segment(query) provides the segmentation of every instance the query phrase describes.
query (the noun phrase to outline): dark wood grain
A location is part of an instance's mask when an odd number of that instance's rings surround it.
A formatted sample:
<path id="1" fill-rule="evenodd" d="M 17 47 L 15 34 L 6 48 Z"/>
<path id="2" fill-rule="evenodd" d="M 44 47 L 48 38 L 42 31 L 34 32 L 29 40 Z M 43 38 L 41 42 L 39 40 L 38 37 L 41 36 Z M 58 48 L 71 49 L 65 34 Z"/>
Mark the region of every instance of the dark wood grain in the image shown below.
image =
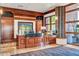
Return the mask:
<path id="1" fill-rule="evenodd" d="M 3 7 L 3 11 L 11 11 L 14 15 L 18 15 L 27 16 L 35 17 L 38 16 L 42 16 L 43 14 L 44 13 L 33 11 L 25 10 L 13 8 L 5 7 Z"/>
<path id="2" fill-rule="evenodd" d="M 12 17 L 2 17 L 1 21 L 2 27 L 1 40 L 2 38 L 1 42 L 4 43 L 10 42 L 14 41 L 14 30 L 13 32 L 14 28 L 14 22 L 13 24 L 14 21 Z"/>
<path id="3" fill-rule="evenodd" d="M 41 46 L 41 43 L 44 44 L 42 46 L 45 46 L 51 44 L 56 44 L 56 37 L 47 36 L 42 38 L 40 37 L 27 37 L 20 35 L 18 36 L 16 37 L 18 37 L 17 42 L 17 48 L 21 49 L 24 48 L 29 48 Z"/>

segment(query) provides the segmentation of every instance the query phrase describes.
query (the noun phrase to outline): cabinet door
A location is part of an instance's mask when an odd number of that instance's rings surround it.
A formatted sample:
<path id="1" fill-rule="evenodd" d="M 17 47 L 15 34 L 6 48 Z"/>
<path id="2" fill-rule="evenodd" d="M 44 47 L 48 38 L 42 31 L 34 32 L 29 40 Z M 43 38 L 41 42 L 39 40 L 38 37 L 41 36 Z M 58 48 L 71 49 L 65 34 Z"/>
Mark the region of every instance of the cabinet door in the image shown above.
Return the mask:
<path id="1" fill-rule="evenodd" d="M 18 42 L 17 40 L 17 47 L 18 49 L 23 48 L 25 48 L 25 45 L 26 41 L 25 36 L 21 36 L 23 35 L 19 36 L 21 35 L 17 36 L 18 40 L 17 38 Z"/>
<path id="2" fill-rule="evenodd" d="M 9 42 L 13 41 L 13 18 L 3 17 L 1 21 L 2 27 L 2 34 L 1 39 L 2 37 L 2 43 Z"/>
<path id="3" fill-rule="evenodd" d="M 36 23 L 36 28 L 37 32 L 41 31 L 42 24 L 42 20 L 37 20 Z"/>

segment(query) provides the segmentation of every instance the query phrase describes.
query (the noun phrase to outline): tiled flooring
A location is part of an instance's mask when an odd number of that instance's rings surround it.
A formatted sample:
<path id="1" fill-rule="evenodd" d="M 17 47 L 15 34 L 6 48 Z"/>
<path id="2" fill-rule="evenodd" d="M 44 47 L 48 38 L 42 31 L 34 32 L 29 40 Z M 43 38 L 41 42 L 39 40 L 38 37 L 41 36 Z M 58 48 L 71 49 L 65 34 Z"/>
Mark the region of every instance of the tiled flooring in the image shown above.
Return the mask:
<path id="1" fill-rule="evenodd" d="M 55 47 L 59 46 L 55 44 L 50 44 L 52 45 L 48 45 L 39 47 L 28 48 L 20 49 L 16 49 L 16 51 L 11 55 L 16 54 L 27 53 L 28 52 L 41 50 L 54 47 Z"/>
<path id="2" fill-rule="evenodd" d="M 40 50 L 36 51 L 35 51 L 24 53 L 13 55 L 16 56 L 79 56 L 79 50 L 77 49 L 71 48 L 68 46 L 57 46 L 59 47 L 54 47 Z"/>
<path id="3" fill-rule="evenodd" d="M 18 54 L 25 53 L 29 52 L 34 51 L 45 49 L 55 47 L 59 46 L 55 44 L 50 44 L 52 45 L 48 45 L 39 47 L 27 48 L 20 49 L 16 49 L 13 51 L 9 53 L 10 52 L 6 53 L 7 52 L 4 53 L 0 53 L 1 56 L 6 56 Z"/>
<path id="4" fill-rule="evenodd" d="M 11 56 L 9 55 L 16 56 L 79 56 L 79 46 L 69 45 L 69 44 L 61 46 L 59 45 L 53 44 L 51 45 L 47 45 L 43 47 L 37 47 L 31 48 L 17 49 L 13 52 L 9 53 L 0 54 L 0 55 L 5 56 Z"/>

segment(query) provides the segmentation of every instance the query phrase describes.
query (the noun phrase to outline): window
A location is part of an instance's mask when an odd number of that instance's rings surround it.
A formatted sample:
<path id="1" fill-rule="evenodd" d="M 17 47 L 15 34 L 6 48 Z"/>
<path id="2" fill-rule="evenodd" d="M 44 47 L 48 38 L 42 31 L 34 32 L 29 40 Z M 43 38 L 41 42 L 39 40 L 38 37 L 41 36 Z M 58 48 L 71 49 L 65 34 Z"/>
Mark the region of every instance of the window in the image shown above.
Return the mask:
<path id="1" fill-rule="evenodd" d="M 46 27 L 47 31 L 50 31 L 50 25 L 46 25 Z"/>
<path id="2" fill-rule="evenodd" d="M 46 22 L 45 23 L 47 31 L 48 32 L 53 31 L 51 32 L 56 33 L 56 16 L 54 15 L 52 16 L 46 17 L 45 20 Z"/>
<path id="3" fill-rule="evenodd" d="M 66 32 L 78 32 L 79 25 L 78 12 L 79 11 L 71 11 L 73 12 L 66 13 Z"/>
<path id="4" fill-rule="evenodd" d="M 18 25 L 19 29 L 19 33 L 20 35 L 24 35 L 30 32 L 31 31 L 33 31 L 33 23 L 29 22 L 19 22 Z"/>
<path id="5" fill-rule="evenodd" d="M 46 24 L 50 24 L 50 17 L 47 17 L 46 20 Z"/>
<path id="6" fill-rule="evenodd" d="M 46 27 L 47 31 L 50 31 L 50 24 L 51 26 L 50 21 L 50 17 L 46 17 Z"/>
<path id="7" fill-rule="evenodd" d="M 70 23 L 66 23 L 66 32 L 79 32 L 79 22 L 75 22 L 71 23 L 70 21 Z"/>
<path id="8" fill-rule="evenodd" d="M 53 33 L 56 33 L 56 16 L 51 16 L 51 29 Z"/>
<path id="9" fill-rule="evenodd" d="M 78 11 L 71 11 L 73 12 L 66 13 L 66 21 L 74 21 L 78 20 Z"/>
<path id="10" fill-rule="evenodd" d="M 79 41 L 79 18 L 78 20 L 79 16 L 78 18 L 79 11 L 77 10 L 73 10 L 75 11 L 71 11 L 67 13 L 66 14 L 66 24 L 65 22 L 66 30 L 66 34 L 67 42 L 71 44 L 74 43 L 78 43 Z"/>

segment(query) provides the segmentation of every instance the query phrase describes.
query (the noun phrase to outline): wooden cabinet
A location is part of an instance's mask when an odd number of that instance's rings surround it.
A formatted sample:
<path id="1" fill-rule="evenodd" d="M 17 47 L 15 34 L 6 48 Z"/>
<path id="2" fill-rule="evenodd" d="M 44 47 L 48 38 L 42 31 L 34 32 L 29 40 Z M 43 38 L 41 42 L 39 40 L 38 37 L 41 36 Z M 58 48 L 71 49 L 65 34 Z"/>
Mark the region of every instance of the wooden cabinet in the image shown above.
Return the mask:
<path id="1" fill-rule="evenodd" d="M 13 30 L 14 28 L 13 29 L 14 23 L 13 18 L 9 17 L 2 17 L 1 22 L 2 28 L 1 41 L 3 43 L 10 42 L 14 40 L 13 38 L 14 38 Z"/>
<path id="2" fill-rule="evenodd" d="M 49 36 L 41 38 L 42 37 L 28 37 L 22 36 L 18 36 L 18 40 L 17 38 L 18 42 L 17 40 L 17 46 L 19 49 L 22 48 L 29 48 L 41 46 L 43 45 L 44 46 L 48 45 L 49 44 L 56 44 L 56 37 L 53 37 Z M 40 44 L 42 43 L 42 45 Z"/>
<path id="3" fill-rule="evenodd" d="M 41 31 L 42 24 L 42 20 L 37 20 L 36 23 L 36 30 L 37 32 Z"/>
<path id="4" fill-rule="evenodd" d="M 56 44 L 56 37 L 50 37 L 52 36 L 48 37 L 49 41 L 49 44 L 53 44 L 51 43 Z"/>
<path id="5" fill-rule="evenodd" d="M 25 42 L 26 44 L 25 37 L 26 36 L 21 36 L 23 35 L 19 36 L 21 35 L 17 36 L 17 48 L 25 48 Z"/>

